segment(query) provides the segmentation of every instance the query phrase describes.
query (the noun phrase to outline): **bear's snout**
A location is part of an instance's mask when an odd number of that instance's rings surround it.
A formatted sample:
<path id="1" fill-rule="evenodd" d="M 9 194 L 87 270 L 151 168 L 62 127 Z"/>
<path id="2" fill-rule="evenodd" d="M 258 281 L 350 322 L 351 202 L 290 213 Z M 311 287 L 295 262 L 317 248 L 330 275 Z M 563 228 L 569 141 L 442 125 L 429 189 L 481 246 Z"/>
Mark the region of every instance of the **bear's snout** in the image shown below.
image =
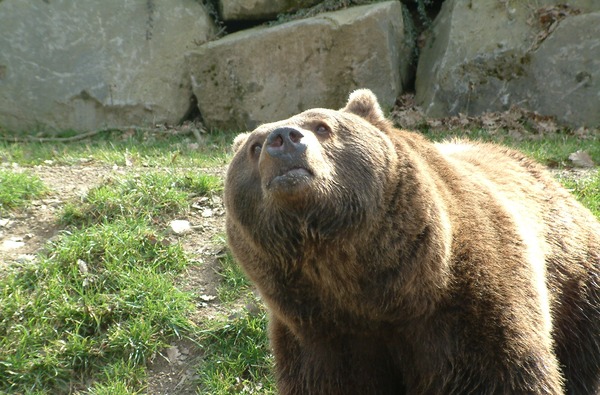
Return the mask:
<path id="1" fill-rule="evenodd" d="M 301 129 L 289 126 L 282 126 L 274 129 L 267 135 L 260 161 L 260 172 L 266 189 L 280 198 L 285 196 L 285 199 L 304 196 L 299 192 L 307 189 L 314 177 L 309 157 L 309 146 L 317 140 L 308 132 Z M 317 153 L 313 152 L 313 156 Z"/>
<path id="2" fill-rule="evenodd" d="M 304 154 L 307 148 L 306 144 L 302 143 L 303 133 L 297 129 L 290 127 L 281 127 L 274 130 L 267 136 L 266 143 L 266 152 L 274 158 L 286 160 L 291 160 L 295 159 L 300 155 Z"/>

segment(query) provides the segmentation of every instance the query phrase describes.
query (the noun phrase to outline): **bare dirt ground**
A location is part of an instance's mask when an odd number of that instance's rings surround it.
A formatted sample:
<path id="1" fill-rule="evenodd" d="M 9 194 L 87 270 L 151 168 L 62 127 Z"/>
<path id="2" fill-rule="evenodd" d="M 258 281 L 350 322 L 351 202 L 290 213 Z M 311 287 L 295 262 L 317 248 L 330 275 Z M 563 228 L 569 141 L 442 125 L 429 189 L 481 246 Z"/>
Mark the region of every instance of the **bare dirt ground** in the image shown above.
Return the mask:
<path id="1" fill-rule="evenodd" d="M 37 166 L 26 170 L 38 176 L 51 191 L 42 199 L 33 201 L 28 207 L 0 219 L 0 276 L 7 266 L 16 261 L 23 263 L 33 262 L 37 253 L 43 249 L 48 240 L 55 238 L 62 229 L 57 223 L 57 215 L 65 203 L 82 198 L 92 188 L 101 184 L 108 178 L 144 170 L 141 169 L 81 164 L 76 166 Z M 191 203 L 192 208 L 182 217 L 165 220 L 165 232 L 169 234 L 168 221 L 176 219 L 189 221 L 192 226 L 192 230 L 182 235 L 171 234 L 169 238 L 174 242 L 181 242 L 192 263 L 178 278 L 179 288 L 195 293 L 196 310 L 191 317 L 193 322 L 198 323 L 207 318 L 212 318 L 219 314 L 227 313 L 218 303 L 216 297 L 216 286 L 218 282 L 219 257 L 224 251 L 224 242 L 217 237 L 224 233 L 224 211 L 220 195 L 212 198 L 197 198 Z M 161 355 L 156 355 L 150 366 L 147 393 L 155 395 L 166 394 L 196 394 L 196 370 L 202 354 L 201 348 L 190 339 L 182 339 L 173 342 Z M 206 170 L 208 173 L 224 175 L 224 168 Z M 14 171 L 22 171 L 18 167 Z"/>
<path id="2" fill-rule="evenodd" d="M 25 261 L 34 259 L 34 254 L 42 248 L 46 241 L 54 237 L 60 229 L 56 223 L 56 214 L 64 204 L 68 201 L 82 197 L 92 187 L 100 183 L 104 178 L 118 170 L 114 170 L 109 167 L 85 166 L 54 166 L 50 167 L 38 166 L 26 169 L 41 178 L 45 185 L 51 189 L 50 193 L 42 199 L 33 201 L 28 207 L 20 211 L 14 212 L 7 217 L 0 220 L 0 267 L 16 260 Z M 15 171 L 22 171 L 16 167 Z"/>

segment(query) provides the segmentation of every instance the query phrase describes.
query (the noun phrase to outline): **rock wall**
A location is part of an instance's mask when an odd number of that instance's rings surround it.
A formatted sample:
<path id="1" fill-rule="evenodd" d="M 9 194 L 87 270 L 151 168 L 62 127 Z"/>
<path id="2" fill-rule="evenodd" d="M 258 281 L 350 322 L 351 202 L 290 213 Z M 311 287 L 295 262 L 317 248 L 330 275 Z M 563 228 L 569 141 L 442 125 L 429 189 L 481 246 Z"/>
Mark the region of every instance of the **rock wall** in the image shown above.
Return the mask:
<path id="1" fill-rule="evenodd" d="M 460 113 L 475 115 L 488 111 L 500 111 L 516 106 L 555 116 L 561 121 L 573 125 L 600 126 L 600 26 L 598 15 L 600 4 L 597 0 L 572 0 L 567 7 L 559 1 L 544 0 L 534 7 L 529 2 L 488 0 L 446 0 L 436 19 L 420 56 L 416 77 L 416 100 L 429 116 L 438 117 Z"/>
<path id="2" fill-rule="evenodd" d="M 556 117 L 558 121 L 574 126 L 600 126 L 600 0 L 539 0 L 533 3 L 513 0 L 445 0 L 430 29 L 419 39 L 420 55 L 417 68 L 414 56 L 417 38 L 407 8 L 399 1 L 379 1 L 276 25 L 250 28 L 215 39 L 221 28 L 211 17 L 217 12 L 221 20 L 246 27 L 287 12 L 314 5 L 321 10 L 331 7 L 332 0 L 218 0 L 216 10 L 208 10 L 199 0 L 116 0 L 42 1 L 0 0 L 0 129 L 28 132 L 72 129 L 81 130 L 177 123 L 198 110 L 207 127 L 244 129 L 287 116 L 310 107 L 340 107 L 351 90 L 361 87 L 372 88 L 389 108 L 397 96 L 414 86 L 417 101 L 431 117 L 499 111 L 515 106 Z M 363 3 L 370 0 L 340 0 L 339 4 Z M 415 0 L 402 0 L 408 5 L 414 8 Z"/>
<path id="3" fill-rule="evenodd" d="M 179 122 L 190 109 L 191 86 L 184 64 L 184 54 L 211 38 L 215 30 L 214 23 L 197 0 L 175 0 L 168 2 L 152 0 L 64 0 L 40 1 L 3 0 L 0 4 L 0 126 L 17 131 L 54 130 L 90 130 L 104 128 Z"/>
<path id="4" fill-rule="evenodd" d="M 592 126 L 600 126 L 600 11 L 576 16 L 566 19 L 557 26 L 555 31 L 531 54 L 529 70 L 521 86 L 525 91 L 522 95 L 524 106 L 546 115 L 552 115 L 573 126 L 583 125 Z M 515 104 L 520 101 L 512 99 Z"/>
<path id="5" fill-rule="evenodd" d="M 311 107 L 337 108 L 343 106 L 350 91 L 362 87 L 371 88 L 379 97 L 381 102 L 391 108 L 408 80 L 412 49 L 412 45 L 405 35 L 401 3 L 394 1 L 360 6 L 271 27 L 260 27 L 235 33 L 204 45 L 187 56 L 193 87 L 204 122 L 208 127 L 226 129 L 251 129 L 261 123 L 285 118 Z"/>

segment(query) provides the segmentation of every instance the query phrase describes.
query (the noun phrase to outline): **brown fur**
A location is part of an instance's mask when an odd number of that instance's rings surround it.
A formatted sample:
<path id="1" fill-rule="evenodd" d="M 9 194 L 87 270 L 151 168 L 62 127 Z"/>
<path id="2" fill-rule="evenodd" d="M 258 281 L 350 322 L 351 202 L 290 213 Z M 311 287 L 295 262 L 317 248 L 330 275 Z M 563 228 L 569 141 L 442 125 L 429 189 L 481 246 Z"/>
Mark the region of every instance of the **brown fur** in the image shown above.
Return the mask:
<path id="1" fill-rule="evenodd" d="M 415 133 L 393 129 L 369 90 L 353 92 L 346 107 L 339 111 L 314 109 L 280 122 L 264 125 L 235 139 L 236 153 L 228 171 L 226 185 L 227 232 L 232 251 L 259 290 L 270 311 L 270 336 L 276 363 L 278 387 L 281 394 L 562 394 L 596 394 L 600 389 L 600 225 L 588 210 L 582 207 L 538 165 L 517 152 L 493 145 L 458 141 L 435 145 Z"/>

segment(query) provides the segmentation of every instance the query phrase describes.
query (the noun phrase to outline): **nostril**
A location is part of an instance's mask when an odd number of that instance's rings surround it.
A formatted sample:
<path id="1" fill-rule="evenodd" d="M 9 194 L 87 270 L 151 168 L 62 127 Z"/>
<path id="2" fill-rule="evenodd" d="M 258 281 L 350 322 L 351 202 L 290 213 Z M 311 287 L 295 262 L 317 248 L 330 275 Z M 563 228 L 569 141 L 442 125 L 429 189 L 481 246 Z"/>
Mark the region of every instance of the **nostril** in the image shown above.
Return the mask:
<path id="1" fill-rule="evenodd" d="M 274 148 L 281 147 L 284 143 L 283 144 L 283 139 L 281 135 L 277 135 L 269 142 L 269 146 Z"/>
<path id="2" fill-rule="evenodd" d="M 292 142 L 297 143 L 304 137 L 302 133 L 294 129 L 291 129 L 289 132 L 289 137 Z"/>

